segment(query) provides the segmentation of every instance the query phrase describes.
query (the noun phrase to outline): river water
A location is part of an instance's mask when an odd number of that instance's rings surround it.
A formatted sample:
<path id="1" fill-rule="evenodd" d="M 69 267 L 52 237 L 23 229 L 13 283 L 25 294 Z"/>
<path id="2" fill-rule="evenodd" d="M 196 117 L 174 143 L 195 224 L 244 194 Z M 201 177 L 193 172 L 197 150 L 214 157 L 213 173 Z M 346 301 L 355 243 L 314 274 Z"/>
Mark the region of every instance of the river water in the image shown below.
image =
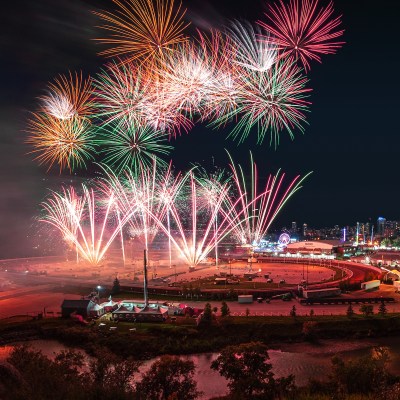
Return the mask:
<path id="1" fill-rule="evenodd" d="M 357 358 L 368 353 L 376 346 L 384 346 L 388 348 L 391 357 L 390 368 L 391 373 L 400 375 L 400 338 L 393 337 L 370 340 L 347 340 L 343 341 L 333 340 L 324 341 L 317 345 L 305 343 L 291 344 L 283 344 L 278 348 L 269 350 L 270 361 L 273 367 L 273 371 L 277 378 L 294 374 L 297 386 L 305 385 L 310 378 L 324 379 L 330 373 L 331 359 L 333 355 L 338 354 L 345 359 Z M 199 390 L 204 392 L 203 399 L 226 394 L 227 389 L 226 380 L 216 372 L 210 369 L 211 362 L 216 359 L 219 353 L 205 353 L 183 356 L 181 358 L 191 360 L 196 364 L 195 378 Z M 25 342 L 49 357 L 62 350 L 67 348 L 57 341 L 36 340 L 36 341 Z M 4 361 L 13 349 L 13 345 L 0 347 L 0 362 Z M 140 369 L 140 373 L 146 372 L 156 359 L 152 359 L 144 362 Z M 87 364 L 91 357 L 86 356 Z M 140 379 L 140 374 L 136 377 Z"/>

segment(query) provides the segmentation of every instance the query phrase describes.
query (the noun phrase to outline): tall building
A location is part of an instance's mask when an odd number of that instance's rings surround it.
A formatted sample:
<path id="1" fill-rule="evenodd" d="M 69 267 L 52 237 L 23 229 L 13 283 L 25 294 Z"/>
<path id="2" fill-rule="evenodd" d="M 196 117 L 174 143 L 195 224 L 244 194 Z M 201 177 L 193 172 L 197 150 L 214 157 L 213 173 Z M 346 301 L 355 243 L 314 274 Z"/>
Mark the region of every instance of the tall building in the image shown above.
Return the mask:
<path id="1" fill-rule="evenodd" d="M 297 222 L 292 222 L 291 231 L 292 234 L 296 234 L 297 232 Z"/>
<path id="2" fill-rule="evenodd" d="M 386 237 L 390 237 L 395 236 L 398 234 L 399 222 L 397 221 L 388 221 L 388 219 L 385 223 L 385 229 L 384 236 Z"/>
<path id="3" fill-rule="evenodd" d="M 305 236 L 306 238 L 307 234 L 308 227 L 306 223 L 304 223 L 303 226 L 303 230 L 302 232 L 304 238 Z"/>
<path id="4" fill-rule="evenodd" d="M 377 221 L 377 230 L 376 234 L 381 237 L 384 237 L 385 235 L 385 231 L 386 219 L 382 217 L 379 217 Z"/>
<path id="5" fill-rule="evenodd" d="M 367 239 L 370 238 L 370 234 L 371 230 L 370 223 L 368 222 L 366 223 L 365 224 L 364 228 L 365 236 L 366 236 L 365 240 L 369 240 Z"/>

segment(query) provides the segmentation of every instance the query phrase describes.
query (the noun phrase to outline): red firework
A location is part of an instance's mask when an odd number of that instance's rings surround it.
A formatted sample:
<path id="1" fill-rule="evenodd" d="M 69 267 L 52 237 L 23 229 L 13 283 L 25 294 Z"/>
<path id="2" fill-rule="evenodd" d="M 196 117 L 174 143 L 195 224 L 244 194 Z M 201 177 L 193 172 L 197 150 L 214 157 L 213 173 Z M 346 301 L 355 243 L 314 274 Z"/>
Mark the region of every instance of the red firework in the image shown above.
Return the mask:
<path id="1" fill-rule="evenodd" d="M 288 57 L 293 60 L 300 60 L 304 66 L 305 70 L 310 69 L 309 61 L 314 60 L 321 62 L 321 54 L 334 54 L 345 43 L 336 40 L 343 34 L 344 30 L 338 28 L 341 24 L 341 16 L 333 17 L 334 10 L 332 1 L 325 7 L 319 7 L 319 0 L 290 0 L 290 4 L 286 5 L 280 0 L 278 4 L 269 5 L 269 13 L 264 15 L 270 20 L 268 22 L 256 21 L 273 36 L 282 57 Z"/>

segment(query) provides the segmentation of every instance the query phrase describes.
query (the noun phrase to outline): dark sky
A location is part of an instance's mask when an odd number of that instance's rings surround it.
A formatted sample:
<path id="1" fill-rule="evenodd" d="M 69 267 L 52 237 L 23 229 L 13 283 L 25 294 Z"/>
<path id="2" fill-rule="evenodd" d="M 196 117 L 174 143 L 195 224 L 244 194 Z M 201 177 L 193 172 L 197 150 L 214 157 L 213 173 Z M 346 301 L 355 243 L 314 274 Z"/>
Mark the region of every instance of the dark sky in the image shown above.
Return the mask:
<path id="1" fill-rule="evenodd" d="M 336 13 L 343 14 L 346 45 L 335 55 L 325 56 L 322 64 L 312 64 L 309 86 L 313 89 L 311 110 L 305 134 L 297 132 L 293 142 L 285 132 L 281 136 L 281 143 L 277 150 L 269 147 L 268 140 L 261 146 L 251 139 L 240 145 L 225 139 L 227 131 L 215 131 L 199 126 L 176 140 L 173 158 L 175 167 L 185 169 L 191 162 L 204 161 L 207 166 L 214 162 L 222 167 L 227 164 L 224 148 L 228 148 L 237 160 L 245 163 L 248 158 L 248 149 L 252 150 L 262 173 L 274 172 L 280 167 L 291 177 L 313 170 L 314 174 L 305 183 L 303 189 L 293 197 L 276 222 L 277 228 L 296 220 L 298 224 L 306 222 L 311 226 L 349 225 L 382 215 L 389 219 L 400 219 L 398 177 L 400 134 L 398 124 L 400 83 L 398 77 L 400 31 L 398 27 L 400 4 L 395 0 L 335 0 Z M 46 196 L 47 188 L 55 188 L 72 179 L 66 175 L 60 177 L 56 171 L 46 174 L 46 169 L 38 166 L 24 143 L 26 120 L 47 83 L 59 73 L 75 70 L 95 74 L 105 61 L 96 54 L 101 48 L 91 40 L 100 36 L 96 27 L 99 20 L 89 11 L 109 6 L 110 2 L 97 0 L 15 0 L 2 6 L 3 16 L 0 37 L 2 59 L 0 81 L 0 258 L 33 253 L 30 248 L 37 243 L 37 224 L 34 219 L 38 214 L 40 201 Z M 188 17 L 201 28 L 208 24 L 217 27 L 224 23 L 226 18 L 244 18 L 252 22 L 263 17 L 266 1 L 200 0 L 184 0 L 183 4 L 188 8 Z M 77 173 L 76 181 L 85 174 Z"/>

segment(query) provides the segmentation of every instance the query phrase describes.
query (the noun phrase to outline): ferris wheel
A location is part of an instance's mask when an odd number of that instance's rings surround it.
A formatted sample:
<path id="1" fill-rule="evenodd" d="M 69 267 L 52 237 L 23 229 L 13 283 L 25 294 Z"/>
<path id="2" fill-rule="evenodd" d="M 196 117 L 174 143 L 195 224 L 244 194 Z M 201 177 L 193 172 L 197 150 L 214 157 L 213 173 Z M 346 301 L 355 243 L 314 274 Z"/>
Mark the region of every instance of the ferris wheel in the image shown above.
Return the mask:
<path id="1" fill-rule="evenodd" d="M 279 237 L 278 242 L 280 246 L 287 246 L 290 242 L 290 235 L 287 233 L 282 233 Z"/>

